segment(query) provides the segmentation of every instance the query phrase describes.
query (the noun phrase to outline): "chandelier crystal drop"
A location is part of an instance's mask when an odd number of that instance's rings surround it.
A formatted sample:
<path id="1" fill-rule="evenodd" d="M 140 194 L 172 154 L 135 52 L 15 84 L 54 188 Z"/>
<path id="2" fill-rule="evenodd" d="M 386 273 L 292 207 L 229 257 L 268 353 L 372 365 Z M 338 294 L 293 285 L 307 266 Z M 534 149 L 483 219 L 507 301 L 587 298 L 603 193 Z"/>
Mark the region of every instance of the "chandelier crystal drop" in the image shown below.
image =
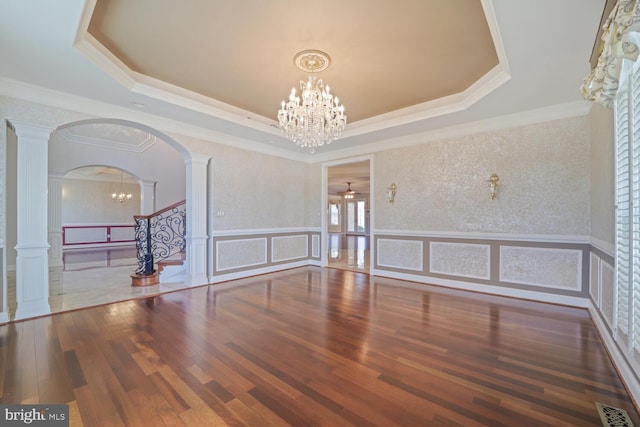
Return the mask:
<path id="1" fill-rule="evenodd" d="M 309 77 L 307 82 L 300 81 L 300 96 L 297 96 L 295 86 L 291 92 L 288 102 L 282 101 L 281 108 L 278 112 L 279 126 L 286 134 L 289 139 L 301 147 L 308 148 L 313 153 L 316 148 L 325 144 L 329 144 L 341 135 L 346 125 L 347 118 L 344 112 L 344 106 L 340 104 L 338 97 L 331 94 L 329 86 L 324 84 L 322 79 L 318 79 L 313 73 L 326 69 L 330 62 L 329 56 L 323 52 L 315 50 L 306 50 L 297 54 L 294 59 L 296 66 L 303 71 L 312 73 Z"/>

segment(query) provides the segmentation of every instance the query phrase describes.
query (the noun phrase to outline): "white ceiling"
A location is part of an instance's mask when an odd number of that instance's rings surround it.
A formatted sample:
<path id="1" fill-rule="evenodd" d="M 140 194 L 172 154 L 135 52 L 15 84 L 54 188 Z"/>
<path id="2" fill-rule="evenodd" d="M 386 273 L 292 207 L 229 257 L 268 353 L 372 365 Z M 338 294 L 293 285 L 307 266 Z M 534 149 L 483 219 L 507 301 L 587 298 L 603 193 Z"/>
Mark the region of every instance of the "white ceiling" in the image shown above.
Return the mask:
<path id="1" fill-rule="evenodd" d="M 455 0 L 458 12 L 464 16 L 468 2 L 482 4 L 500 64 L 463 93 L 410 106 L 380 114 L 380 109 L 359 114 L 362 119 L 349 123 L 342 138 L 311 156 L 285 139 L 275 125 L 275 108 L 271 117 L 264 117 L 265 110 L 248 111 L 249 104 L 227 104 L 233 100 L 217 100 L 146 76 L 129 68 L 87 32 L 95 3 L 91 0 L 22 0 L 0 2 L 0 94 L 85 112 L 97 116 L 127 119 L 163 129 L 305 161 L 319 161 L 368 151 L 367 144 L 383 144 L 387 149 L 411 139 L 412 135 L 429 133 L 491 118 L 550 107 L 561 109 L 581 102 L 580 83 L 589 70 L 589 60 L 605 0 Z M 333 38 L 324 19 L 312 25 L 302 22 L 305 34 L 278 33 L 281 43 L 299 40 L 301 48 L 325 48 L 333 57 L 333 76 L 346 94 L 365 81 L 368 88 L 380 88 L 366 102 L 388 97 L 385 90 L 394 87 L 411 63 L 398 67 L 396 58 L 390 58 L 381 53 L 375 58 L 376 74 L 360 67 L 357 81 L 342 81 L 339 70 L 357 63 L 357 52 L 366 52 L 369 60 L 375 47 L 365 45 L 367 37 Z M 322 12 L 344 26 L 352 24 L 351 34 L 374 34 L 370 42 L 378 46 L 393 38 L 382 27 L 370 32 L 362 18 L 380 18 L 378 7 L 389 5 L 403 12 L 400 16 L 425 16 L 410 21 L 411 25 L 433 26 L 435 18 L 422 10 L 412 9 L 430 4 L 451 5 L 453 1 L 358 2 L 362 9 L 348 17 L 338 5 Z M 244 49 L 235 50 L 234 41 L 239 33 L 245 41 L 251 25 L 264 16 L 245 9 L 237 3 L 211 1 L 245 17 L 246 22 L 236 35 L 231 28 L 219 36 L 226 47 L 245 63 L 258 56 Z M 423 52 L 436 42 L 423 37 L 403 40 L 405 52 Z M 290 83 L 282 96 L 301 78 L 287 54 L 272 60 L 291 71 Z M 464 39 L 464 29 L 452 27 L 440 36 L 454 48 L 456 40 Z M 416 59 L 416 67 L 423 68 L 439 60 L 421 55 L 407 54 L 402 60 Z M 256 67 L 255 78 L 267 88 L 273 83 Z M 320 43 L 326 35 L 329 47 L 336 46 L 335 52 L 324 46 L 307 46 L 307 39 Z M 143 31 L 155 25 L 153 20 L 133 21 Z M 382 13 L 389 18 L 389 28 L 394 28 L 396 15 Z M 281 47 L 261 46 L 261 50 L 281 52 Z M 190 24 L 176 18 L 170 25 L 181 26 Z M 184 63 L 185 74 L 199 64 Z M 443 84 L 450 80 L 449 72 L 440 73 Z M 198 50 L 196 55 L 210 56 L 216 53 Z M 325 2 L 313 2 L 312 8 L 325 7 Z M 350 101 L 339 94 L 348 111 Z M 110 0 L 115 4 L 129 4 L 134 2 Z M 451 49 L 445 54 L 455 56 L 457 49 Z M 326 81 L 338 91 L 327 74 Z M 409 74 L 411 80 L 419 78 L 419 74 Z M 227 60 L 220 63 L 220 67 L 230 66 Z M 298 7 L 307 2 L 290 2 Z M 179 3 L 185 10 L 190 3 Z M 356 108 L 360 98 L 351 103 Z M 376 81 L 366 81 L 375 75 Z"/>

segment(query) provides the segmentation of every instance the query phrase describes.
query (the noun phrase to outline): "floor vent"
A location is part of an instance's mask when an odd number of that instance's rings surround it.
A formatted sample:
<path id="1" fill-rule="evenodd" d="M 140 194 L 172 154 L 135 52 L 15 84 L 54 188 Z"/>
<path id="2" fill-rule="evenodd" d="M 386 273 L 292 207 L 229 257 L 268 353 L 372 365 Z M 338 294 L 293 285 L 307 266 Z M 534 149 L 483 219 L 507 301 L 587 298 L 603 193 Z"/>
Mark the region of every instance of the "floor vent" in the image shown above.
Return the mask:
<path id="1" fill-rule="evenodd" d="M 634 426 L 626 411 L 626 410 L 606 405 L 596 401 L 596 406 L 598 410 L 602 423 L 603 427 L 632 427 Z"/>

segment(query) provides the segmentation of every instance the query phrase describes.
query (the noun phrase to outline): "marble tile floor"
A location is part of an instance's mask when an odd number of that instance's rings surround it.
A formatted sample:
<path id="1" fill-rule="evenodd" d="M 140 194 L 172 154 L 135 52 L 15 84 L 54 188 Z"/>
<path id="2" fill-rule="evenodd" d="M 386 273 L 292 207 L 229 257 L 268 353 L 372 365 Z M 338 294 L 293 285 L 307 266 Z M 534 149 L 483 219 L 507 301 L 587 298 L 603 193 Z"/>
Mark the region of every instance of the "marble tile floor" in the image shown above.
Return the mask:
<path id="1" fill-rule="evenodd" d="M 140 287 L 132 287 L 130 275 L 135 271 L 137 264 L 134 251 L 134 258 L 116 257 L 107 262 L 103 259 L 97 260 L 92 260 L 87 257 L 79 257 L 71 263 L 66 258 L 64 267 L 49 268 L 49 289 L 50 293 L 49 302 L 52 313 L 60 312 L 132 299 L 152 296 L 190 287 L 184 283 L 179 282 Z M 8 272 L 8 305 L 10 321 L 15 318 L 16 302 L 15 272 Z"/>
<path id="2" fill-rule="evenodd" d="M 335 233 L 329 233 L 328 250 L 329 250 L 328 263 L 328 267 L 346 270 L 369 273 L 370 267 L 369 236 L 347 235 Z"/>

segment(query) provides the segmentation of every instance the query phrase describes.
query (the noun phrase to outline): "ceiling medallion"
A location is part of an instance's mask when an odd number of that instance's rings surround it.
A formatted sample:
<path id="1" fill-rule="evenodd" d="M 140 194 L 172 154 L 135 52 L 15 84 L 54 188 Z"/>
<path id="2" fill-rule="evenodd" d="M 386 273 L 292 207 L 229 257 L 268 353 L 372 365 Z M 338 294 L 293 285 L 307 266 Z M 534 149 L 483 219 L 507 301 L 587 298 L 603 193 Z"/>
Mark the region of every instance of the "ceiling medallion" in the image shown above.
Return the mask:
<path id="1" fill-rule="evenodd" d="M 330 57 L 324 52 L 317 50 L 304 50 L 295 55 L 294 59 L 294 63 L 298 69 L 310 73 L 324 71 L 330 64 Z"/>
<path id="2" fill-rule="evenodd" d="M 286 134 L 289 139 L 301 147 L 309 149 L 312 154 L 316 148 L 325 144 L 329 144 L 340 136 L 345 127 L 347 118 L 344 112 L 344 106 L 340 104 L 338 97 L 331 96 L 329 86 L 324 84 L 322 79 L 317 79 L 314 73 L 325 70 L 330 64 L 330 57 L 324 52 L 317 50 L 304 50 L 295 55 L 294 62 L 297 68 L 304 72 L 311 73 L 307 82 L 300 81 L 301 96 L 297 96 L 295 86 L 291 92 L 288 102 L 282 101 L 281 108 L 278 112 L 279 126 Z"/>

